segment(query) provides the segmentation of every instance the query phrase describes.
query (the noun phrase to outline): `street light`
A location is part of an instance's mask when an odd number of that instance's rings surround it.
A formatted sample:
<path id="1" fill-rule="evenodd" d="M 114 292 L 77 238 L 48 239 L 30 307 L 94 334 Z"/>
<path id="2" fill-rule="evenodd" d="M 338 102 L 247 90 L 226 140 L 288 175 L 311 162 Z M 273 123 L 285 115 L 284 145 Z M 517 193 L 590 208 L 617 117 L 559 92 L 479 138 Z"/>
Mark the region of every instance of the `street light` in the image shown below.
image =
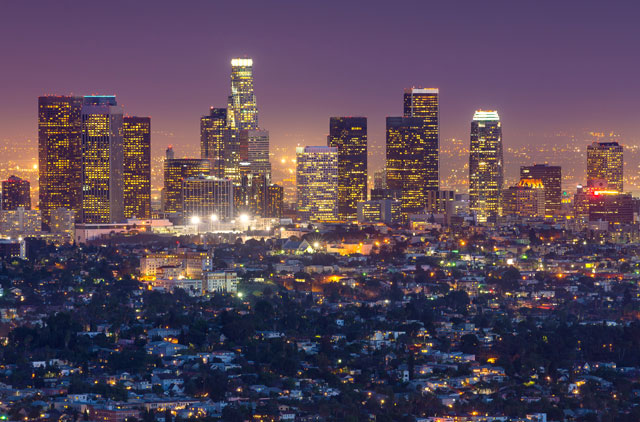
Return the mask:
<path id="1" fill-rule="evenodd" d="M 241 230 L 244 230 L 245 225 L 248 225 L 248 224 L 250 220 L 250 216 L 246 213 L 243 213 L 239 215 L 240 227 Z M 250 230 L 250 226 L 247 226 L 246 231 L 247 230 L 248 232 Z"/>
<path id="2" fill-rule="evenodd" d="M 218 218 L 217 214 L 212 214 L 210 217 L 210 218 L 212 222 L 216 222 L 218 219 Z"/>
<path id="3" fill-rule="evenodd" d="M 199 232 L 200 217 L 196 216 L 192 216 L 190 219 L 190 223 L 194 226 L 195 232 L 197 235 Z"/>

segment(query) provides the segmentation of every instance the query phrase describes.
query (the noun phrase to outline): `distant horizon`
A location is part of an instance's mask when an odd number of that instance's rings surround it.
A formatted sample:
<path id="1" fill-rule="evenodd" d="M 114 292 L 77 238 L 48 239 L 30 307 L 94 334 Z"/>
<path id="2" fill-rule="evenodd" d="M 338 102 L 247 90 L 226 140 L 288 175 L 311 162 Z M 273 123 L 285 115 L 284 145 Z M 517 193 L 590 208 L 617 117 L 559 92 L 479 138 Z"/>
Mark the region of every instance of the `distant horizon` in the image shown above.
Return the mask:
<path id="1" fill-rule="evenodd" d="M 636 81 L 640 60 L 630 49 L 633 40 L 640 40 L 640 30 L 635 21 L 640 4 L 610 5 L 595 1 L 518 3 L 498 1 L 489 5 L 472 2 L 402 2 L 392 9 L 377 1 L 367 3 L 327 1 L 320 4 L 283 1 L 276 5 L 252 0 L 241 5 L 197 0 L 180 5 L 167 1 L 133 3 L 117 0 L 104 4 L 69 1 L 61 8 L 58 3 L 37 1 L 38 7 L 21 2 L 10 2 L 0 5 L 0 55 L 3 59 L 3 82 L 0 86 L 0 139 L 36 138 L 36 97 L 50 93 L 114 93 L 127 114 L 152 117 L 156 131 L 174 133 L 174 146 L 199 143 L 199 117 L 213 107 L 226 107 L 232 57 L 252 57 L 261 128 L 269 129 L 273 146 L 324 144 L 331 116 L 367 116 L 370 143 L 384 145 L 384 117 L 401 114 L 403 89 L 413 86 L 438 87 L 441 99 L 441 139 L 468 139 L 469 123 L 476 109 L 497 109 L 503 118 L 505 145 L 522 146 L 528 133 L 591 130 L 620 133 L 626 143 L 636 142 L 640 133 L 640 95 Z M 72 21 L 74 25 L 57 24 Z"/>

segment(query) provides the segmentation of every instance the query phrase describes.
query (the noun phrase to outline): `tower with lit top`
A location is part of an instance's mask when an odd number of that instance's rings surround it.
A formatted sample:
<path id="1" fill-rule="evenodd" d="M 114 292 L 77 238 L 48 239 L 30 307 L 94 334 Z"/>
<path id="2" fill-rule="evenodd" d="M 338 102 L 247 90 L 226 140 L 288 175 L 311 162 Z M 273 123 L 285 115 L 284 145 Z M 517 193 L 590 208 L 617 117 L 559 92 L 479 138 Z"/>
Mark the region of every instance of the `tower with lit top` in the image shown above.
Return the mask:
<path id="1" fill-rule="evenodd" d="M 469 167 L 469 191 L 470 209 L 476 216 L 477 222 L 484 222 L 499 215 L 500 199 L 503 188 L 504 168 L 501 120 L 497 111 L 489 111 L 479 110 L 474 113 L 471 125 Z"/>

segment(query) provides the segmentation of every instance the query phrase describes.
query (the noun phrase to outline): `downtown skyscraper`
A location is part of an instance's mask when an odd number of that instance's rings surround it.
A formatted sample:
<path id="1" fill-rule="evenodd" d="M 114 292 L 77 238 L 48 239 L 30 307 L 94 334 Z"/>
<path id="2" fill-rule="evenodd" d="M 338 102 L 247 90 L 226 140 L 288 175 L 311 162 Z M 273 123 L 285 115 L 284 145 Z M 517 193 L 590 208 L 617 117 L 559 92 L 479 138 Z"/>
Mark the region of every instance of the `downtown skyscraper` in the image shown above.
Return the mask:
<path id="1" fill-rule="evenodd" d="M 185 179 L 203 176 L 208 176 L 210 169 L 210 162 L 208 159 L 186 158 L 175 158 L 173 148 L 169 147 L 166 152 L 166 157 L 163 164 L 164 179 L 163 196 L 163 212 L 173 217 L 178 218 L 183 210 L 183 199 L 182 195 L 183 189 L 183 183 Z"/>
<path id="2" fill-rule="evenodd" d="M 22 207 L 26 210 L 31 210 L 30 182 L 13 175 L 6 180 L 2 181 L 1 206 L 1 210 L 5 211 L 12 210 L 16 210 L 20 207 Z"/>
<path id="3" fill-rule="evenodd" d="M 338 219 L 343 220 L 357 220 L 357 202 L 367 200 L 367 117 L 330 117 L 330 131 L 328 139 L 328 146 L 337 148 L 338 154 Z"/>
<path id="4" fill-rule="evenodd" d="M 424 159 L 425 185 L 425 190 L 438 190 L 439 186 L 439 89 L 435 88 L 410 88 L 404 90 L 404 117 L 409 118 L 418 118 L 423 119 L 423 123 L 421 136 L 424 146 L 423 155 Z"/>
<path id="5" fill-rule="evenodd" d="M 233 58 L 231 62 L 231 93 L 228 97 L 227 108 L 219 108 L 211 107 L 209 114 L 201 117 L 200 121 L 201 137 L 201 158 L 211 160 L 211 175 L 220 178 L 229 178 L 236 184 L 241 182 L 243 176 L 251 173 L 266 174 L 270 179 L 269 146 L 269 132 L 258 127 L 258 112 L 253 79 L 253 60 L 249 58 Z"/>
<path id="6" fill-rule="evenodd" d="M 149 117 L 132 117 L 126 116 L 123 120 L 124 194 L 124 218 L 130 218 L 135 217 L 141 219 L 151 219 L 151 123 Z"/>
<path id="7" fill-rule="evenodd" d="M 607 182 L 609 189 L 623 192 L 623 147 L 617 142 L 595 142 L 587 147 L 587 182 L 598 180 L 603 180 Z"/>
<path id="8" fill-rule="evenodd" d="M 123 136 L 123 108 L 117 105 L 115 96 L 85 96 L 81 112 L 82 126 L 82 195 L 81 222 L 89 224 L 98 224 L 122 222 L 124 218 L 124 159 Z"/>
<path id="9" fill-rule="evenodd" d="M 81 113 L 83 98 L 76 96 L 40 96 L 38 100 L 39 203 L 42 214 L 42 222 L 43 228 L 48 229 L 51 221 L 51 212 L 59 207 L 75 211 L 75 217 L 79 217 L 82 200 L 81 192 L 82 166 L 82 130 Z"/>
<path id="10" fill-rule="evenodd" d="M 235 58 L 231 60 L 232 69 L 231 74 L 231 94 L 228 100 L 228 125 L 233 128 L 240 130 L 247 129 L 258 129 L 258 112 L 256 98 L 254 93 L 253 72 L 253 60 L 249 58 Z"/>
<path id="11" fill-rule="evenodd" d="M 308 146 L 296 148 L 296 163 L 297 209 L 299 218 L 303 221 L 333 221 L 338 219 L 338 148 L 323 146 Z"/>
<path id="12" fill-rule="evenodd" d="M 210 160 L 211 164 L 211 175 L 217 177 L 224 177 L 225 169 L 225 133 L 229 130 L 227 126 L 227 109 L 211 107 L 208 115 L 202 116 L 200 120 L 201 140 L 201 158 Z"/>
<path id="13" fill-rule="evenodd" d="M 244 129 L 239 132 L 239 157 L 241 168 L 241 172 L 257 175 L 262 175 L 266 176 L 267 180 L 271 180 L 271 166 L 269 156 L 269 131 L 258 129 Z"/>
<path id="14" fill-rule="evenodd" d="M 474 114 L 471 124 L 469 165 L 469 189 L 470 211 L 475 214 L 477 222 L 485 222 L 498 216 L 500 207 L 500 198 L 503 190 L 504 174 L 504 164 L 502 138 L 501 122 L 497 111 L 488 111 L 478 110 Z"/>
<path id="15" fill-rule="evenodd" d="M 387 117 L 386 124 L 386 164 L 387 186 L 401 200 L 401 209 L 402 221 L 406 222 L 409 214 L 423 212 L 426 205 L 426 192 L 430 190 L 438 190 L 439 184 L 438 168 L 439 164 L 439 90 L 435 88 L 411 88 L 404 91 L 404 117 Z"/>
<path id="16" fill-rule="evenodd" d="M 546 164 L 537 164 L 530 166 L 520 166 L 520 179 L 539 179 L 543 183 L 545 194 L 545 205 L 546 215 L 552 215 L 561 209 L 562 203 L 562 171 L 560 166 L 553 166 Z"/>

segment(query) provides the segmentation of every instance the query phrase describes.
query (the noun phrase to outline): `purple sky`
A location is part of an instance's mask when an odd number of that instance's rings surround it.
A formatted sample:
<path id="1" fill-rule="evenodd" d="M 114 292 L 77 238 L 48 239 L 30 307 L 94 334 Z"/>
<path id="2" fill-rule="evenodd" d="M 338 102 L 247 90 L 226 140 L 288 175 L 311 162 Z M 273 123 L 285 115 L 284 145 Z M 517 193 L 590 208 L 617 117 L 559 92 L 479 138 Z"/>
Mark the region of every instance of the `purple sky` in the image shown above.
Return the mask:
<path id="1" fill-rule="evenodd" d="M 52 93 L 114 93 L 130 115 L 151 115 L 154 132 L 174 133 L 173 144 L 195 146 L 199 141 L 199 117 L 211 106 L 224 106 L 229 92 L 230 58 L 245 55 L 253 58 L 261 126 L 271 131 L 272 145 L 324 144 L 331 115 L 363 115 L 369 117 L 369 139 L 372 144 L 384 144 L 384 116 L 401 114 L 403 89 L 412 85 L 441 88 L 441 139 L 456 138 L 468 139 L 469 121 L 476 108 L 498 108 L 503 120 L 505 145 L 520 145 L 554 131 L 611 130 L 621 133 L 623 142 L 636 142 L 640 133 L 640 3 L 636 1 L 413 1 L 213 1 L 64 1 L 27 1 L 9 0 L 0 2 L 0 139 L 36 138 L 37 95 Z M 164 147 L 170 138 L 159 135 L 153 138 Z"/>

